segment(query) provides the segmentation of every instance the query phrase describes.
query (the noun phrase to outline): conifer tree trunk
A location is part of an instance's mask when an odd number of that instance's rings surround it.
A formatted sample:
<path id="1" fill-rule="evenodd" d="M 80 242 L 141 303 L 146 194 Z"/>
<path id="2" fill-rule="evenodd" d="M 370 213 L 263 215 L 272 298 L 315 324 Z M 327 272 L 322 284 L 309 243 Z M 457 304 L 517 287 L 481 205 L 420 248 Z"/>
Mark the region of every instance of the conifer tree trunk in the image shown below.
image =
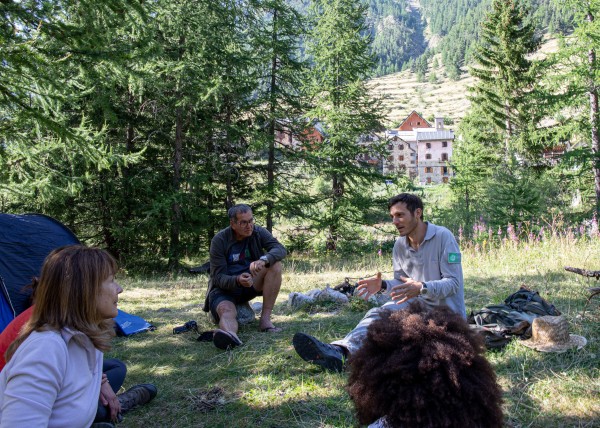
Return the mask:
<path id="1" fill-rule="evenodd" d="M 274 172 L 275 168 L 275 124 L 276 120 L 275 115 L 276 105 L 277 83 L 278 63 L 275 49 L 271 60 L 270 103 L 269 138 L 267 173 L 267 189 L 266 212 L 266 227 L 269 232 L 272 232 L 273 226 L 273 213 L 275 194 L 275 176 Z M 278 10 L 274 7 L 273 12 L 272 44 L 276 47 L 277 41 L 277 34 Z"/>
<path id="2" fill-rule="evenodd" d="M 128 92 L 127 107 L 127 114 L 130 119 L 127 124 L 125 149 L 127 154 L 130 154 L 134 152 L 134 137 L 135 135 L 133 121 L 132 119 L 134 115 L 133 107 L 134 103 L 134 97 L 130 90 Z M 124 196 L 124 202 L 126 206 L 124 222 L 129 222 L 132 218 L 132 204 L 130 180 L 131 178 L 131 165 L 126 165 L 123 170 L 123 178 L 124 184 L 123 188 Z"/>
<path id="3" fill-rule="evenodd" d="M 171 270 L 176 268 L 179 264 L 179 249 L 181 222 L 181 206 L 178 199 L 181 183 L 182 150 L 183 144 L 183 117 L 181 107 L 178 107 L 176 113 L 175 136 L 173 158 L 173 170 L 172 183 L 173 201 L 171 205 L 170 245 L 169 246 L 169 260 L 168 265 Z"/>
<path id="4" fill-rule="evenodd" d="M 591 137 L 591 146 L 593 158 L 593 170 L 595 187 L 596 201 L 596 214 L 600 216 L 600 138 L 599 134 L 600 120 L 599 113 L 598 90 L 593 80 L 591 80 L 589 89 L 590 111 Z M 593 76 L 596 63 L 596 53 L 593 47 L 588 50 L 588 58 L 590 69 L 590 75 Z M 590 23 L 594 21 L 594 17 L 591 11 L 588 11 L 586 18 Z"/>

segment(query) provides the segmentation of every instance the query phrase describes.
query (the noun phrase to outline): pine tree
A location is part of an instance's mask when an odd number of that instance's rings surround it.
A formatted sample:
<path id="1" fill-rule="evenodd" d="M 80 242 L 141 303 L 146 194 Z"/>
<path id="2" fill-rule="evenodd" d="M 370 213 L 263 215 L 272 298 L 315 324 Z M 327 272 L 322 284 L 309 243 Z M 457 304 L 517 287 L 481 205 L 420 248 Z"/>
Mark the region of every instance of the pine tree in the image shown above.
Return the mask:
<path id="1" fill-rule="evenodd" d="M 115 164 L 123 165 L 127 159 L 112 152 L 106 143 L 104 130 L 91 125 L 88 117 L 70 110 L 91 88 L 90 82 L 84 81 L 78 71 L 94 61 L 103 62 L 107 68 L 117 67 L 124 54 L 121 46 L 108 43 L 115 28 L 133 24 L 145 13 L 137 1 L 113 0 L 100 3 L 85 0 L 60 2 L 40 1 L 0 2 L 0 47 L 3 65 L 0 75 L 0 140 L 2 144 L 0 164 L 4 173 L 2 188 L 10 194 L 9 198 L 28 198 L 34 196 L 40 200 L 62 197 L 80 191 L 83 182 L 87 181 L 99 170 L 104 170 Z"/>
<path id="2" fill-rule="evenodd" d="M 156 137 L 164 162 L 168 159 L 169 168 L 164 172 L 170 186 L 155 204 L 167 219 L 169 269 L 178 268 L 185 246 L 183 236 L 199 234 L 192 229 L 199 226 L 210 231 L 224 221 L 215 222 L 212 213 L 213 209 L 220 220 L 226 218 L 222 213 L 233 204 L 238 196 L 248 195 L 251 188 L 247 183 L 253 170 L 248 164 L 248 148 L 250 132 L 248 117 L 251 107 L 252 92 L 257 88 L 256 57 L 247 36 L 255 17 L 253 5 L 242 1 L 229 1 L 216 4 L 209 1 L 191 1 L 173 2 L 166 0 L 159 3 L 156 25 L 161 55 L 152 65 L 152 74 L 164 77 L 149 83 L 149 91 L 157 108 L 156 123 L 161 132 Z"/>
<path id="3" fill-rule="evenodd" d="M 360 208 L 368 197 L 361 193 L 361 185 L 370 180 L 379 180 L 372 170 L 360 166 L 357 160 L 360 155 L 370 150 L 367 146 L 359 145 L 359 139 L 379 129 L 381 116 L 379 104 L 369 96 L 364 79 L 375 65 L 373 59 L 368 52 L 370 39 L 365 33 L 364 19 L 367 8 L 351 0 L 315 0 L 311 5 L 314 24 L 307 41 L 307 48 L 313 63 L 308 90 L 314 105 L 307 114 L 313 124 L 322 123 L 323 142 L 309 142 L 306 146 L 306 157 L 313 170 L 331 184 L 328 190 L 321 189 L 309 198 L 313 201 L 304 208 L 304 214 L 310 218 L 313 227 L 318 230 L 327 230 L 327 249 L 335 250 L 340 239 L 348 236 L 351 226 L 359 222 L 361 217 Z"/>
<path id="4" fill-rule="evenodd" d="M 493 227 L 503 227 L 509 224 L 516 225 L 520 222 L 536 220 L 543 213 L 544 201 L 542 194 L 542 188 L 539 184 L 539 180 L 531 169 L 521 166 L 516 159 L 512 158 L 506 163 L 504 168 L 497 168 L 489 184 L 486 188 L 486 208 L 484 216 Z M 547 186 L 543 191 L 548 192 Z"/>
<path id="5" fill-rule="evenodd" d="M 536 36 L 533 24 L 528 21 L 526 9 L 516 0 L 494 0 L 491 11 L 481 26 L 481 40 L 477 46 L 474 55 L 476 65 L 470 68 L 470 72 L 477 80 L 470 97 L 471 102 L 480 106 L 487 118 L 495 124 L 503 135 L 505 160 L 509 158 L 512 150 L 511 141 L 525 125 L 529 112 L 529 99 L 528 95 L 535 80 L 534 69 L 528 56 L 538 49 L 540 41 Z"/>
<path id="6" fill-rule="evenodd" d="M 280 179 L 279 175 L 284 169 L 289 173 L 290 165 L 287 161 L 288 148 L 276 142 L 279 133 L 299 135 L 302 124 L 298 124 L 303 108 L 302 82 L 306 69 L 305 63 L 301 59 L 300 45 L 305 26 L 304 17 L 282 0 L 267 0 L 259 6 L 258 22 L 255 30 L 257 34 L 253 41 L 259 56 L 259 88 L 256 100 L 257 107 L 254 113 L 260 131 L 256 135 L 259 141 L 263 141 L 266 147 L 267 156 L 266 175 L 266 186 L 255 186 L 258 193 L 253 195 L 261 205 L 264 199 L 266 223 L 266 229 L 272 231 L 276 209 L 285 198 L 285 187 L 289 179 Z"/>
<path id="7" fill-rule="evenodd" d="M 544 136 L 557 145 L 569 140 L 574 146 L 583 141 L 580 159 L 581 163 L 588 165 L 591 172 L 595 196 L 595 208 L 597 215 L 600 215 L 600 120 L 599 105 L 600 67 L 597 55 L 597 48 L 600 37 L 600 0 L 588 0 L 584 1 L 569 1 L 563 5 L 572 13 L 575 12 L 575 31 L 562 39 L 559 52 L 549 59 L 545 84 L 539 90 L 551 92 L 543 95 L 547 100 L 550 115 L 559 123 Z"/>
<path id="8" fill-rule="evenodd" d="M 477 107 L 473 106 L 462 120 L 458 130 L 459 137 L 454 141 L 451 165 L 454 176 L 449 184 L 457 201 L 455 211 L 462 214 L 462 221 L 466 231 L 477 219 L 479 214 L 486 205 L 484 199 L 485 191 L 488 181 L 493 175 L 500 160 L 498 155 L 494 150 L 494 140 L 498 140 L 498 135 L 495 131 L 493 124 L 486 120 Z"/>

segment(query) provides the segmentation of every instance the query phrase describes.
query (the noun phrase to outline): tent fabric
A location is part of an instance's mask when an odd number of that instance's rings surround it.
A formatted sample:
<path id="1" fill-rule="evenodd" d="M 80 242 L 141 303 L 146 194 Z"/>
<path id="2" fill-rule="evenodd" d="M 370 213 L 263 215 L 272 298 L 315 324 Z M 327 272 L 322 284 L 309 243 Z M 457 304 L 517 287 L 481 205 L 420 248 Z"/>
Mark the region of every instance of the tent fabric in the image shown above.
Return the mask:
<path id="1" fill-rule="evenodd" d="M 33 277 L 39 276 L 43 262 L 48 254 L 54 249 L 61 246 L 80 243 L 76 236 L 66 227 L 59 222 L 52 218 L 41 214 L 29 214 L 17 215 L 0 213 L 0 285 L 2 293 L 0 293 L 0 332 L 4 329 L 9 322 L 23 311 L 30 305 L 29 298 L 31 292 L 23 289 L 31 282 Z"/>

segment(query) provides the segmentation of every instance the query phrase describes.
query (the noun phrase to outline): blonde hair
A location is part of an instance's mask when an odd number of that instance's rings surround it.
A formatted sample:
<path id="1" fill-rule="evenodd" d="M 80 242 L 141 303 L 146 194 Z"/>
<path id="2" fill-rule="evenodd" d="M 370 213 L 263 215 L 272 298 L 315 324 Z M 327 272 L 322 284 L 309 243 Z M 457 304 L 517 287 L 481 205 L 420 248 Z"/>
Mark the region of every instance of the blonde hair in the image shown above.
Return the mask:
<path id="1" fill-rule="evenodd" d="M 8 362 L 17 349 L 33 331 L 61 330 L 66 327 L 84 333 L 98 350 L 105 351 L 110 350 L 110 341 L 114 334 L 114 323 L 112 319 L 107 320 L 102 318 L 97 308 L 97 299 L 100 293 L 102 283 L 110 276 L 115 274 L 118 268 L 115 259 L 108 253 L 102 249 L 77 245 L 71 245 L 56 249 L 49 254 L 44 262 L 36 291 L 35 306 L 31 317 L 17 338 L 9 347 L 6 353 L 6 361 Z"/>

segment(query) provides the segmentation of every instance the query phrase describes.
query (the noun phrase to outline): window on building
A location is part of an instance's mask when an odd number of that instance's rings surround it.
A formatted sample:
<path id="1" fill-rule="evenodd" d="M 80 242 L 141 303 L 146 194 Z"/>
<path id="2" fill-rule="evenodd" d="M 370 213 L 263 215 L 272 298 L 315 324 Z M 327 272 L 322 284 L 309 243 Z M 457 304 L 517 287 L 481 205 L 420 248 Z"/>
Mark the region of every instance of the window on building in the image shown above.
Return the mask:
<path id="1" fill-rule="evenodd" d="M 448 167 L 445 166 L 440 169 L 442 169 L 442 173 L 443 175 L 447 175 L 448 173 Z"/>
<path id="2" fill-rule="evenodd" d="M 448 183 L 448 177 L 443 177 L 442 179 L 443 183 Z"/>
<path id="3" fill-rule="evenodd" d="M 448 157 L 447 153 L 442 153 L 441 156 L 441 160 L 444 161 L 448 161 Z"/>
<path id="4" fill-rule="evenodd" d="M 393 156 L 389 155 L 391 156 L 388 156 L 388 159 L 387 157 L 388 161 L 393 161 Z"/>
<path id="5" fill-rule="evenodd" d="M 417 125 L 420 125 L 422 123 L 419 121 L 418 120 Z"/>
<path id="6" fill-rule="evenodd" d="M 431 173 L 433 172 L 433 168 L 431 167 L 425 167 L 425 173 Z"/>
<path id="7" fill-rule="evenodd" d="M 410 163 L 414 165 L 415 163 L 414 159 L 413 161 L 412 159 Z"/>
<path id="8" fill-rule="evenodd" d="M 431 154 L 427 153 L 429 154 L 426 154 L 426 159 L 429 160 L 432 158 Z"/>
<path id="9" fill-rule="evenodd" d="M 398 158 L 399 161 L 404 161 L 404 157 L 403 155 L 399 155 Z"/>
<path id="10" fill-rule="evenodd" d="M 404 145 L 402 144 L 401 143 L 398 147 L 399 150 L 404 150 Z"/>
<path id="11" fill-rule="evenodd" d="M 426 180 L 427 184 L 431 184 L 432 180 L 431 177 L 427 177 Z"/>
<path id="12" fill-rule="evenodd" d="M 393 150 L 393 144 L 389 144 L 388 146 L 388 150 L 391 150 L 389 151 Z"/>
<path id="13" fill-rule="evenodd" d="M 443 141 L 442 143 L 442 147 L 444 147 L 444 148 L 448 146 L 448 145 L 447 141 Z"/>
<path id="14" fill-rule="evenodd" d="M 426 147 L 427 149 L 431 149 L 431 143 L 426 143 Z"/>

